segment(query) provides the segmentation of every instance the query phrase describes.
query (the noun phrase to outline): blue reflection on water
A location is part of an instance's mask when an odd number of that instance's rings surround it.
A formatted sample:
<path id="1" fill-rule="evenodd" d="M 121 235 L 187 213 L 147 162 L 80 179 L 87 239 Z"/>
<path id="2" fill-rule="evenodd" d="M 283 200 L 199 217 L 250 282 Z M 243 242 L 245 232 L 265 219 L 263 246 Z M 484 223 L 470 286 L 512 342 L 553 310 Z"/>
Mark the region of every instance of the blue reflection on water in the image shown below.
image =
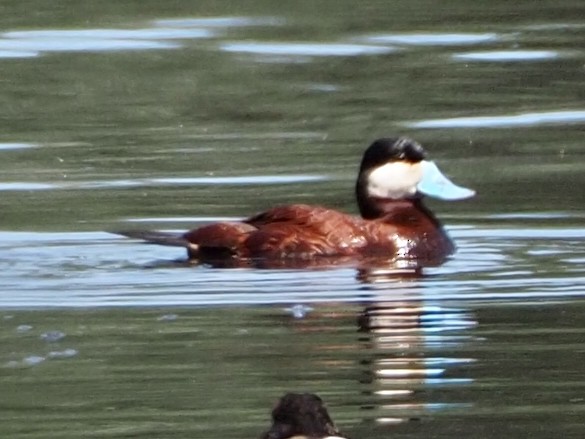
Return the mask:
<path id="1" fill-rule="evenodd" d="M 515 61 L 531 61 L 550 60 L 558 58 L 562 56 L 560 52 L 549 50 L 512 50 L 508 51 L 495 51 L 473 52 L 457 54 L 451 55 L 454 60 L 470 61 L 510 62 Z"/>
<path id="2" fill-rule="evenodd" d="M 495 33 L 409 33 L 407 34 L 381 34 L 364 37 L 363 40 L 373 43 L 408 45 L 427 45 L 431 46 L 440 45 L 446 46 L 451 45 L 470 45 L 500 41 L 503 37 Z"/>
<path id="3" fill-rule="evenodd" d="M 287 43 L 265 42 L 230 42 L 220 45 L 221 50 L 229 52 L 243 53 L 268 56 L 305 56 L 309 57 L 324 56 L 346 56 L 377 55 L 390 53 L 396 50 L 394 47 L 385 47 L 369 45 L 332 43 L 328 44 L 324 43 Z"/>
<path id="4" fill-rule="evenodd" d="M 36 144 L 24 143 L 0 143 L 0 151 L 25 149 L 32 148 L 33 148 L 37 146 Z"/>

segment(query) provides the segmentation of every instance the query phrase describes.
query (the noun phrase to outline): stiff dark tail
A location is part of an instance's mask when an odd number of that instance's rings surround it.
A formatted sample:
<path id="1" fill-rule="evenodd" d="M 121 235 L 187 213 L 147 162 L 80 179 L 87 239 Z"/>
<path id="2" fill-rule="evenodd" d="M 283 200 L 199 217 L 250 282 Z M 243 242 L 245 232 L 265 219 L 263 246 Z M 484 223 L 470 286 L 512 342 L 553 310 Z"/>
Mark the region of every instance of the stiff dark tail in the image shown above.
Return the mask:
<path id="1" fill-rule="evenodd" d="M 142 230 L 131 230 L 127 231 L 120 231 L 110 232 L 112 233 L 128 237 L 142 240 L 150 243 L 168 246 L 175 246 L 188 248 L 190 245 L 189 241 L 187 240 L 180 234 L 165 232 Z"/>

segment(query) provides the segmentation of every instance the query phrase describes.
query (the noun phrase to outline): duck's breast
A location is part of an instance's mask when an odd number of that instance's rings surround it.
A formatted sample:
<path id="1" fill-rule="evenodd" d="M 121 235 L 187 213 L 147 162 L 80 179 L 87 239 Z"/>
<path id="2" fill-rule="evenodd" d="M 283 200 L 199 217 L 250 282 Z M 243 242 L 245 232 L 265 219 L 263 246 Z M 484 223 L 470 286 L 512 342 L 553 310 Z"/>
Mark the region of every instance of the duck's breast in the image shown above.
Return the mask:
<path id="1" fill-rule="evenodd" d="M 423 265 L 440 263 L 455 250 L 453 244 L 441 225 L 434 219 L 415 209 L 410 209 L 396 212 L 376 220 L 367 221 L 364 227 L 366 237 L 368 244 L 363 251 L 369 254 L 382 254 L 385 250 L 389 256 L 399 259 L 417 260 Z"/>

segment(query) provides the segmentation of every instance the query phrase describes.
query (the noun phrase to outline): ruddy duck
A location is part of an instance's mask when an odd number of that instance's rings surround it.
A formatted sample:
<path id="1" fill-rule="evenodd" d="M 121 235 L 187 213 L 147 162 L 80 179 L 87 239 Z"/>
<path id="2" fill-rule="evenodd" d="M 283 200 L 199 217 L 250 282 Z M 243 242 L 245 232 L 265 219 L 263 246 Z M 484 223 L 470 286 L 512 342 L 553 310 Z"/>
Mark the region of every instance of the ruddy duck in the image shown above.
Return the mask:
<path id="1" fill-rule="evenodd" d="M 261 436 L 261 439 L 344 439 L 339 431 L 334 424 L 323 402 L 320 397 L 314 394 L 306 393 L 302 394 L 296 393 L 288 393 L 281 398 L 272 412 L 272 417 L 273 423 L 269 430 Z"/>
<path id="2" fill-rule="evenodd" d="M 335 266 L 335 259 L 367 260 L 377 258 L 392 262 L 405 261 L 420 267 L 440 264 L 454 252 L 455 247 L 438 220 L 423 203 L 424 195 L 446 200 L 456 200 L 472 197 L 476 192 L 455 185 L 442 174 L 434 163 L 426 160 L 426 153 L 421 145 L 407 137 L 378 139 L 369 146 L 363 155 L 355 188 L 361 218 L 323 207 L 298 204 L 275 207 L 239 222 L 221 222 L 200 227 L 182 234 L 148 231 L 124 231 L 119 234 L 157 244 L 185 247 L 190 260 L 216 265 L 220 261 L 238 261 L 227 266 L 261 265 L 253 261 L 273 261 L 272 266 L 313 266 L 320 260 Z"/>

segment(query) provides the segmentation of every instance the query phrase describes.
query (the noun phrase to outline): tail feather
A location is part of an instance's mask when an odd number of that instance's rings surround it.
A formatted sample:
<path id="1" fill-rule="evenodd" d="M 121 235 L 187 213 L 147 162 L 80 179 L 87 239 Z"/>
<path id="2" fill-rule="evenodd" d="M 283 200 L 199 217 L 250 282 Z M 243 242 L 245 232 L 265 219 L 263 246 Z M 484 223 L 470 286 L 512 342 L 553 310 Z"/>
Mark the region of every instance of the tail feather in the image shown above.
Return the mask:
<path id="1" fill-rule="evenodd" d="M 175 246 L 189 248 L 190 244 L 188 240 L 184 238 L 182 234 L 166 232 L 143 230 L 130 230 L 126 231 L 116 231 L 111 233 L 145 241 L 149 243 L 168 246 Z"/>

